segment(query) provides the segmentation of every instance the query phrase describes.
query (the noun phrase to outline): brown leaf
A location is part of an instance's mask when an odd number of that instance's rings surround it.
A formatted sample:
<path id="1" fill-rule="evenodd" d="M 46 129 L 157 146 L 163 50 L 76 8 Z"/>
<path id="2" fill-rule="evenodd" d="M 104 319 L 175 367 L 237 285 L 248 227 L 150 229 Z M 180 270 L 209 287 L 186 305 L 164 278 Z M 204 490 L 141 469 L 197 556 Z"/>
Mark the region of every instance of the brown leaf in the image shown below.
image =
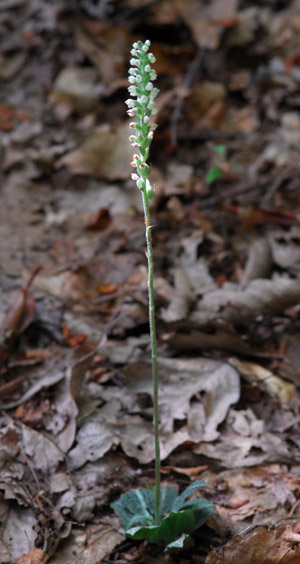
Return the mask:
<path id="1" fill-rule="evenodd" d="M 104 178 L 112 180 L 128 178 L 131 170 L 130 163 L 132 156 L 132 150 L 128 138 L 128 125 L 126 121 L 125 125 L 120 126 L 116 131 L 112 131 L 108 125 L 101 125 L 90 132 L 80 148 L 64 156 L 61 160 L 59 164 L 67 166 L 73 174 L 85 175 L 98 178 Z"/>
<path id="2" fill-rule="evenodd" d="M 102 209 L 98 210 L 90 215 L 87 220 L 84 227 L 85 230 L 99 230 L 99 231 L 104 229 L 110 225 L 111 221 L 111 217 L 108 209 L 106 208 L 100 208 Z"/>
<path id="3" fill-rule="evenodd" d="M 175 5 L 177 9 L 186 23 L 191 29 L 195 40 L 200 47 L 206 47 L 209 49 L 216 49 L 219 45 L 219 41 L 224 27 L 232 26 L 236 21 L 237 0 L 227 0 L 225 3 L 224 0 L 210 0 L 210 3 L 203 0 L 176 0 Z"/>
<path id="4" fill-rule="evenodd" d="M 119 289 L 118 285 L 117 285 L 113 283 L 105 283 L 98 286 L 98 292 L 103 295 L 108 295 L 115 294 L 118 290 Z"/>
<path id="5" fill-rule="evenodd" d="M 34 301 L 28 290 L 36 274 L 40 271 L 41 267 L 37 266 L 32 272 L 25 287 L 19 291 L 12 306 L 7 313 L 2 325 L 0 328 L 0 339 L 1 343 L 0 348 L 0 362 L 6 360 L 9 355 L 10 349 L 14 344 L 16 338 L 29 324 L 32 321 L 34 313 Z"/>
<path id="6" fill-rule="evenodd" d="M 253 531 L 246 539 L 239 536 L 235 536 L 222 548 L 220 554 L 218 550 L 213 550 L 206 559 L 205 564 L 299 564 L 300 560 L 300 534 L 293 532 L 290 526 L 282 526 L 274 530 L 269 530 L 263 527 L 259 527 Z"/>
<path id="7" fill-rule="evenodd" d="M 33 550 L 32 550 L 26 554 L 20 557 L 16 558 L 14 564 L 43 564 L 45 560 L 44 561 L 45 554 L 42 549 L 35 549 Z"/>
<path id="8" fill-rule="evenodd" d="M 245 290 L 240 289 L 239 285 L 232 283 L 225 283 L 222 288 L 204 295 L 190 319 L 194 322 L 201 323 L 210 321 L 216 318 L 221 318 L 234 323 L 244 322 L 258 315 L 266 315 L 282 311 L 299 302 L 300 296 L 300 287 L 298 279 L 289 279 L 284 276 L 278 276 L 272 280 L 258 279 L 251 281 Z"/>

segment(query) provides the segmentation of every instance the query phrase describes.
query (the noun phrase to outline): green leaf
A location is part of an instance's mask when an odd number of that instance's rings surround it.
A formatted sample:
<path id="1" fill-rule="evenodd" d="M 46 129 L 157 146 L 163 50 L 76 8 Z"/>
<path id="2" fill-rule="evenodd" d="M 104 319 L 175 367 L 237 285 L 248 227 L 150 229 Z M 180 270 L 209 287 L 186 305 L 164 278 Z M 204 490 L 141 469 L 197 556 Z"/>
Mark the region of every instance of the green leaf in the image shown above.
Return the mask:
<path id="1" fill-rule="evenodd" d="M 121 498 L 110 505 L 118 515 L 120 515 L 121 522 L 126 530 L 134 525 L 148 525 L 154 522 L 154 498 L 153 493 L 150 489 L 144 488 L 141 488 L 132 490 L 121 496 Z"/>
<path id="2" fill-rule="evenodd" d="M 192 495 L 195 491 L 199 489 L 199 487 L 205 486 L 205 482 L 201 480 L 196 480 L 191 484 L 175 499 L 173 504 L 171 508 L 173 512 L 174 511 L 178 511 L 183 508 L 184 503 L 188 496 Z"/>
<path id="3" fill-rule="evenodd" d="M 160 497 L 161 509 L 161 516 L 162 516 L 167 513 L 171 510 L 175 501 L 177 497 L 178 491 L 178 487 L 174 485 L 162 484 L 161 487 Z"/>
<path id="4" fill-rule="evenodd" d="M 163 518 L 160 525 L 142 526 L 134 527 L 126 531 L 126 536 L 136 540 L 147 540 L 152 543 L 157 544 L 170 544 L 178 537 L 183 534 L 190 534 L 203 524 L 204 524 L 214 511 L 214 507 L 210 502 L 203 500 L 204 503 L 202 509 L 198 508 L 191 508 L 176 512 L 172 511 Z"/>
<path id="5" fill-rule="evenodd" d="M 220 155 L 225 155 L 226 151 L 226 146 L 222 144 L 218 144 L 220 145 L 215 146 L 215 152 Z"/>
<path id="6" fill-rule="evenodd" d="M 217 166 L 213 166 L 208 172 L 206 176 L 206 183 L 209 184 L 213 183 L 214 182 L 222 176 L 223 174 L 222 170 Z"/>
<path id="7" fill-rule="evenodd" d="M 179 538 L 172 542 L 167 545 L 164 552 L 171 553 L 175 553 L 175 554 L 181 550 L 190 547 L 193 543 L 191 538 L 189 534 L 184 534 L 179 537 Z"/>

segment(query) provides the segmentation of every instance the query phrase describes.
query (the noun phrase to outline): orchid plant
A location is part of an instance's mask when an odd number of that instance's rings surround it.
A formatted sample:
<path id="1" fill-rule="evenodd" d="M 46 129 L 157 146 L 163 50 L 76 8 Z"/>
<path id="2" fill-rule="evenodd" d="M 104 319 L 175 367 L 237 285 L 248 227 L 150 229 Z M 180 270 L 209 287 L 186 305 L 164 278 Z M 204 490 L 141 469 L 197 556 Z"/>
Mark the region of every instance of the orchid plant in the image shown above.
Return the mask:
<path id="1" fill-rule="evenodd" d="M 136 151 L 131 164 L 136 170 L 131 175 L 142 195 L 145 221 L 145 230 L 147 246 L 149 318 L 151 345 L 153 388 L 153 420 L 155 451 L 155 486 L 148 488 L 139 488 L 126 493 L 118 500 L 112 503 L 112 508 L 121 518 L 121 522 L 126 531 L 126 536 L 138 540 L 147 540 L 153 543 L 165 545 L 169 548 L 181 548 L 188 539 L 189 534 L 206 522 L 215 509 L 208 500 L 196 498 L 187 499 L 200 487 L 205 485 L 203 481 L 195 481 L 182 493 L 178 496 L 178 486 L 160 483 L 160 475 L 159 409 L 158 405 L 159 387 L 155 319 L 155 312 L 153 278 L 153 259 L 151 227 L 149 202 L 153 195 L 153 188 L 149 179 L 150 167 L 147 161 L 149 154 L 149 149 L 157 124 L 153 123 L 152 118 L 157 112 L 155 100 L 159 90 L 152 85 L 157 76 L 155 71 L 151 66 L 156 60 L 153 54 L 149 52 L 150 40 L 144 42 L 140 41 L 134 43 L 131 52 L 129 75 L 129 92 L 131 97 L 126 101 L 128 107 L 127 114 L 135 120 L 129 123 L 129 128 L 133 131 L 129 138 L 132 146 Z"/>

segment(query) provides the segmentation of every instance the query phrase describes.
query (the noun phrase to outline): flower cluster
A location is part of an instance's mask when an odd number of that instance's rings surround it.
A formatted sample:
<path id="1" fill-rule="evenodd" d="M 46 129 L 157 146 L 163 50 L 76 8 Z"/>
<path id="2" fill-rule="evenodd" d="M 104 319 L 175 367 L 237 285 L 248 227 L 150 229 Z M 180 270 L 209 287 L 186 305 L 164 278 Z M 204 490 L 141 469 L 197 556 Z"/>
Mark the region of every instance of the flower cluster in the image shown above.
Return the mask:
<path id="1" fill-rule="evenodd" d="M 132 174 L 132 179 L 136 181 L 138 188 L 150 199 L 154 193 L 148 178 L 150 171 L 150 166 L 146 163 L 149 153 L 149 147 L 157 124 L 150 123 L 151 116 L 158 112 L 155 103 L 155 98 L 159 92 L 158 88 L 153 87 L 152 81 L 156 79 L 157 73 L 150 67 L 156 60 L 153 54 L 148 52 L 150 45 L 150 40 L 144 42 L 140 41 L 134 43 L 131 52 L 132 57 L 130 61 L 131 66 L 128 79 L 130 84 L 128 90 L 132 98 L 126 101 L 128 108 L 127 112 L 130 117 L 134 117 L 136 121 L 130 123 L 129 127 L 136 132 L 129 137 L 131 144 L 137 151 L 133 156 L 132 166 L 136 168 L 137 172 Z"/>

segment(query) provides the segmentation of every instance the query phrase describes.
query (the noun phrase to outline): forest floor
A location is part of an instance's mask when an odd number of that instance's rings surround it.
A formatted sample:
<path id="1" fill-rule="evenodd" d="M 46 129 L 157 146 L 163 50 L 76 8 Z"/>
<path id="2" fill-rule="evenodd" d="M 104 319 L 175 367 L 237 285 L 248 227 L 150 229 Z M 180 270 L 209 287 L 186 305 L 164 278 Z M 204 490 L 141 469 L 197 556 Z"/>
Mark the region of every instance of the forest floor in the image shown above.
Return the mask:
<path id="1" fill-rule="evenodd" d="M 300 0 L 159 0 L 1 0 L 0 7 L 0 169 L 1 195 L 0 218 L 0 523 L 0 562 L 20 564 L 142 563 L 195 564 L 296 564 L 300 562 L 300 152 Z M 150 38 L 158 72 L 157 125 L 150 156 L 155 193 L 151 203 L 160 377 L 160 411 L 162 479 L 183 488 L 198 477 L 206 483 L 199 493 L 215 504 L 215 514 L 194 535 L 191 547 L 177 554 L 166 554 L 147 544 L 128 540 L 110 506 L 121 494 L 154 479 L 151 376 L 144 227 L 141 198 L 130 177 L 132 156 L 126 110 L 129 53 L 133 40 Z"/>

